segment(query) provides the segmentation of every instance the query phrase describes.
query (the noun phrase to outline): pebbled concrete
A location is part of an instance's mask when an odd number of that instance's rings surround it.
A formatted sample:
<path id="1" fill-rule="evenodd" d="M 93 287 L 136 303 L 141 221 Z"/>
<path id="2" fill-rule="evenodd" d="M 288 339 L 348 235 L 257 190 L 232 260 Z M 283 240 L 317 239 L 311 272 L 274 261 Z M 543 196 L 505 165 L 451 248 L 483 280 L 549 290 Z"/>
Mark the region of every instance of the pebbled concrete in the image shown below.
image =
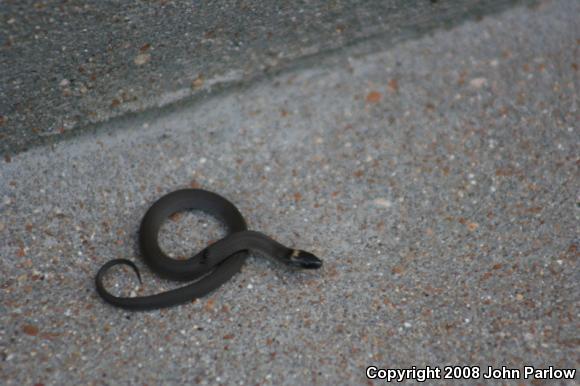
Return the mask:
<path id="1" fill-rule="evenodd" d="M 3 159 L 0 169 L 0 384 L 120 384 L 366 384 L 365 367 L 372 364 L 384 367 L 466 365 L 578 367 L 579 268 L 578 67 L 580 3 L 574 0 L 544 1 L 534 8 L 519 8 L 366 55 L 346 51 L 323 60 L 317 66 L 296 70 L 205 101 L 115 121 L 104 129 Z M 240 274 L 209 297 L 177 308 L 147 313 L 130 313 L 105 305 L 94 292 L 93 275 L 110 258 L 127 257 L 140 262 L 135 240 L 139 222 L 149 205 L 163 194 L 186 186 L 200 186 L 223 194 L 237 204 L 252 228 L 267 232 L 283 242 L 312 250 L 325 259 L 324 270 L 313 274 L 291 272 L 254 256 Z M 207 218 L 188 213 L 169 222 L 161 237 L 164 247 L 178 258 L 220 235 L 219 225 Z M 119 292 L 154 293 L 180 284 L 160 280 L 144 268 L 144 288 L 137 288 L 134 276 L 120 270 L 110 278 L 110 287 Z"/>
<path id="2" fill-rule="evenodd" d="M 0 3 L 0 154 L 13 154 L 36 145 L 52 143 L 87 129 L 88 125 L 126 114 L 166 105 L 189 98 L 202 99 L 222 89 L 239 85 L 285 68 L 298 65 L 318 54 L 373 37 L 379 39 L 383 48 L 388 42 L 418 35 L 425 31 L 507 8 L 517 2 L 512 0 L 450 0 L 435 2 L 426 0 L 322 1 L 291 1 L 277 2 L 252 0 L 199 2 L 166 0 L 161 1 L 123 2 L 115 1 L 5 0 Z"/>

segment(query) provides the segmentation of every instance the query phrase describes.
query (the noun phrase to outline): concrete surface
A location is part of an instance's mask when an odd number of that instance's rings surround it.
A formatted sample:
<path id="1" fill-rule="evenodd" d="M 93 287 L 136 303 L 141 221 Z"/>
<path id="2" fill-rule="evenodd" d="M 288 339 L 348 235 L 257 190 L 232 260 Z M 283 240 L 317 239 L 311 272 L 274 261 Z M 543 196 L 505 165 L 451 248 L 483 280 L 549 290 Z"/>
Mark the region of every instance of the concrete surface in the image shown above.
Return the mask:
<path id="1" fill-rule="evenodd" d="M 266 81 L 198 103 L 115 121 L 108 128 L 2 159 L 0 169 L 0 383 L 7 385 L 118 384 L 341 384 L 366 384 L 365 367 L 372 364 L 384 367 L 466 365 L 579 367 L 579 289 L 578 67 L 580 3 L 575 0 L 541 1 L 536 8 L 521 7 L 364 56 L 337 53 L 313 67 L 287 72 Z M 129 257 L 141 263 L 136 245 L 138 224 L 148 206 L 163 194 L 186 186 L 200 186 L 221 193 L 237 204 L 252 228 L 265 231 L 285 243 L 312 250 L 326 261 L 322 272 L 297 274 L 259 258 L 250 258 L 243 272 L 210 296 L 177 308 L 145 313 L 131 313 L 108 306 L 95 293 L 93 281 L 97 269 L 110 258 Z M 213 221 L 190 214 L 171 220 L 164 231 L 162 245 L 176 256 L 187 255 L 221 231 Z M 127 292 L 136 291 L 136 279 L 127 271 L 118 270 L 110 279 L 111 289 Z M 143 267 L 144 286 L 136 292 L 153 293 L 179 284 L 160 280 Z"/>
<path id="2" fill-rule="evenodd" d="M 450 25 L 467 18 L 504 9 L 518 2 L 513 0 L 449 0 L 436 2 L 427 0 L 383 0 L 361 1 L 344 0 L 286 1 L 281 2 L 261 0 L 194 2 L 184 0 L 138 1 L 115 1 L 5 0 L 0 2 L 0 154 L 19 152 L 35 145 L 51 143 L 87 128 L 88 124 L 102 122 L 110 118 L 195 97 L 202 99 L 215 92 L 300 63 L 319 54 L 372 37 L 379 38 L 383 47 L 390 41 L 414 36 L 435 27 Z"/>

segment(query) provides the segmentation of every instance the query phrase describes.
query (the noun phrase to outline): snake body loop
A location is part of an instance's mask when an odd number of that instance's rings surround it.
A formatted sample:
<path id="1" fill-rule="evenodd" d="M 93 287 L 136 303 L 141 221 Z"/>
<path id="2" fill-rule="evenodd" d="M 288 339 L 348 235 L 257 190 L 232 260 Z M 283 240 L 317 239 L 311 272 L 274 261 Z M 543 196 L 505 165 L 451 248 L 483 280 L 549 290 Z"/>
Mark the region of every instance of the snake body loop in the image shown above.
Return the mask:
<path id="1" fill-rule="evenodd" d="M 321 268 L 322 261 L 309 252 L 289 248 L 256 231 L 249 231 L 242 215 L 232 203 L 215 193 L 199 189 L 184 189 L 167 194 L 154 203 L 146 213 L 141 223 L 139 234 L 139 243 L 142 256 L 149 267 L 163 277 L 183 281 L 196 281 L 185 286 L 155 295 L 136 297 L 119 297 L 111 294 L 103 285 L 103 278 L 109 269 L 120 264 L 130 266 L 136 273 L 141 282 L 141 278 L 138 268 L 132 261 L 125 259 L 115 259 L 108 262 L 101 267 L 96 276 L 96 288 L 99 295 L 110 304 L 127 309 L 136 310 L 158 309 L 184 303 L 203 296 L 217 288 L 227 281 L 240 270 L 250 251 L 264 255 L 291 267 L 307 269 Z M 175 260 L 166 255 L 158 245 L 158 234 L 162 224 L 172 214 L 186 209 L 201 210 L 215 217 L 227 226 L 227 236 L 204 249 L 188 260 Z"/>

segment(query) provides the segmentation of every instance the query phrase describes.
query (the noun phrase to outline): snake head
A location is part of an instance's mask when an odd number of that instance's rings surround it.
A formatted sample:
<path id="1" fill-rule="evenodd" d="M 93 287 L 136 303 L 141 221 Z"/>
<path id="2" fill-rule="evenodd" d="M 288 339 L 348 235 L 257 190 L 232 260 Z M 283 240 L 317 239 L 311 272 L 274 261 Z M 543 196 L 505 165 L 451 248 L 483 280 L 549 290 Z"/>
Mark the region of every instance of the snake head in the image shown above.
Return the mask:
<path id="1" fill-rule="evenodd" d="M 300 250 L 293 250 L 289 257 L 287 264 L 290 266 L 303 269 L 319 269 L 322 265 L 322 260 L 321 260 L 311 253 L 306 251 Z"/>

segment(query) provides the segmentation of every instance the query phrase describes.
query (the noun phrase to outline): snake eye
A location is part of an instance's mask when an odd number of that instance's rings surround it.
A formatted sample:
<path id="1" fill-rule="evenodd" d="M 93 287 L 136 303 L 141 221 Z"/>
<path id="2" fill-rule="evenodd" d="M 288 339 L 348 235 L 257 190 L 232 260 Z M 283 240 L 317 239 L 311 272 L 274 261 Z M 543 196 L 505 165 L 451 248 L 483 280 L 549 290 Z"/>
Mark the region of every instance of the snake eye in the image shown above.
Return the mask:
<path id="1" fill-rule="evenodd" d="M 319 269 L 322 265 L 322 260 L 321 260 L 311 253 L 301 250 L 294 250 L 289 259 L 289 265 L 299 268 L 306 269 Z"/>

